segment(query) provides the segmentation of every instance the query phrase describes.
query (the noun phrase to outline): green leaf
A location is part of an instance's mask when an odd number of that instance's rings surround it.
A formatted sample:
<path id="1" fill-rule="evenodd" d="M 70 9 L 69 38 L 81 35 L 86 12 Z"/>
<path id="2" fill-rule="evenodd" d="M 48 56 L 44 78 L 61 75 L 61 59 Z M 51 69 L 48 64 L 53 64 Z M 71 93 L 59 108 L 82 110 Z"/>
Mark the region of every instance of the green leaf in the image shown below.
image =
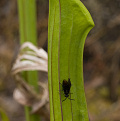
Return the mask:
<path id="1" fill-rule="evenodd" d="M 20 43 L 22 44 L 27 41 L 31 42 L 32 44 L 37 45 L 37 36 L 36 19 L 36 1 L 34 0 L 18 0 L 18 9 L 19 15 L 20 31 Z M 22 72 L 23 77 L 29 84 L 33 86 L 36 91 L 38 91 L 38 72 L 36 71 L 29 71 L 27 72 Z M 40 120 L 40 116 L 36 114 L 31 114 L 31 110 L 30 108 L 26 106 L 25 109 L 26 121 L 34 121 L 38 120 L 38 121 Z"/>
<path id="2" fill-rule="evenodd" d="M 85 40 L 88 33 L 93 27 L 94 23 L 88 11 L 82 3 L 78 0 L 50 0 L 49 3 L 49 16 L 48 37 L 48 67 L 49 65 L 48 72 L 49 83 L 50 111 L 50 117 L 51 121 L 87 121 L 89 120 L 88 115 L 86 102 L 84 90 L 83 75 L 83 52 Z M 64 92 L 59 90 L 63 90 L 60 84 L 64 79 L 68 80 L 69 77 L 72 84 L 70 91 L 72 94 L 68 97 L 75 100 L 71 100 L 67 99 L 63 102 L 61 101 L 65 99 Z"/>
<path id="3" fill-rule="evenodd" d="M 0 113 L 2 121 L 9 121 L 9 119 L 4 110 L 0 108 Z"/>

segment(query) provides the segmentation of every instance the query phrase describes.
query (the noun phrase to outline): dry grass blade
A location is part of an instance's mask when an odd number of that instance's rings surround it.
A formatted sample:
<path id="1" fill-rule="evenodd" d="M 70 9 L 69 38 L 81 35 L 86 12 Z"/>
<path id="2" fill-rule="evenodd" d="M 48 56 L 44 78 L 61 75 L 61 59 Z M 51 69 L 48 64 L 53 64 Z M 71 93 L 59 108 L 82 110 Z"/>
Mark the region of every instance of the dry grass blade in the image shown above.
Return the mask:
<path id="1" fill-rule="evenodd" d="M 23 105 L 30 106 L 32 110 L 31 111 L 32 114 L 37 113 L 38 113 L 42 115 L 44 115 L 45 118 L 49 120 L 49 101 L 48 86 L 46 84 L 39 82 L 39 85 L 40 87 L 43 91 L 39 93 L 39 94 L 35 92 L 34 88 L 33 88 L 28 84 L 17 74 L 15 77 L 17 82 L 18 88 L 15 89 L 13 96 L 15 100 L 19 103 Z"/>
<path id="2" fill-rule="evenodd" d="M 25 42 L 21 47 L 19 54 L 14 65 L 13 64 L 12 73 L 15 74 L 22 71 L 34 70 L 38 70 L 47 72 L 48 70 L 48 60 L 47 53 L 41 48 L 39 49 L 31 43 L 29 42 Z"/>

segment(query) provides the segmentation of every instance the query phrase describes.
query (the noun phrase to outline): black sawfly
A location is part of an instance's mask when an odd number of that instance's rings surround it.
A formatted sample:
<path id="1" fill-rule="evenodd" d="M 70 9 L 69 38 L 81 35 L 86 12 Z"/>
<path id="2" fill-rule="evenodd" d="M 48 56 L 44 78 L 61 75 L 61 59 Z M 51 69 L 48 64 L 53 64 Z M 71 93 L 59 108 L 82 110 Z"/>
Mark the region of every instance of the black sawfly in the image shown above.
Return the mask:
<path id="1" fill-rule="evenodd" d="M 64 79 L 62 83 L 63 84 L 59 83 L 62 85 L 62 91 L 64 91 L 64 96 L 67 97 L 63 100 L 62 101 L 62 102 L 66 100 L 68 97 L 68 99 L 73 100 L 75 100 L 70 98 L 69 97 L 69 95 L 73 93 L 70 93 L 71 83 L 70 78 L 68 78 L 68 81 Z"/>

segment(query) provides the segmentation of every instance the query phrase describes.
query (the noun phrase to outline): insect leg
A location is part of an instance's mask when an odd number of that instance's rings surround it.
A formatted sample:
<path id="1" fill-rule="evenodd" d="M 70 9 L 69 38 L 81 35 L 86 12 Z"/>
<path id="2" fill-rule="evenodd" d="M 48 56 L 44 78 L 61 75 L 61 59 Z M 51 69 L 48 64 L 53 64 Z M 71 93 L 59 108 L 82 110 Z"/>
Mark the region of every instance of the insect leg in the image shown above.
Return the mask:
<path id="1" fill-rule="evenodd" d="M 74 99 L 68 98 L 68 99 L 72 100 L 76 100 Z"/>
<path id="2" fill-rule="evenodd" d="M 63 100 L 62 101 L 62 102 L 66 100 L 67 98 L 67 97 Z"/>
<path id="3" fill-rule="evenodd" d="M 62 85 L 60 82 L 58 83 Z"/>
<path id="4" fill-rule="evenodd" d="M 61 84 L 61 87 L 62 85 L 59 81 L 59 84 Z M 62 90 L 64 89 L 60 90 L 60 91 L 64 91 Z"/>

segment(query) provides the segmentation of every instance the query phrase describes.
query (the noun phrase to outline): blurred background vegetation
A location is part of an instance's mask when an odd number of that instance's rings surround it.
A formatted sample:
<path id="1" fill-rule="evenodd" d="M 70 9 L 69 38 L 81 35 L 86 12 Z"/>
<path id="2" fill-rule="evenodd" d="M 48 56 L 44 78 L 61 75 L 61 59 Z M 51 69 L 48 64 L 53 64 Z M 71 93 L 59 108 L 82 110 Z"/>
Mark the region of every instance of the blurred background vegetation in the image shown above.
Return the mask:
<path id="1" fill-rule="evenodd" d="M 95 23 L 95 26 L 89 34 L 86 40 L 84 51 L 84 63 L 83 61 L 84 66 L 83 71 L 84 69 L 84 77 L 86 97 L 88 108 L 89 113 L 90 121 L 120 121 L 120 80 L 120 0 L 107 0 L 103 1 L 99 0 L 81 0 L 90 12 L 93 19 Z M 13 92 L 16 86 L 15 82 L 11 74 L 10 75 L 11 68 L 18 52 L 19 46 L 19 27 L 18 8 L 16 0 L 0 0 L 0 108 L 4 110 L 7 114 L 10 120 L 11 121 L 25 121 L 24 108 L 13 99 Z M 47 34 L 48 20 L 49 0 L 36 0 L 37 10 L 37 22 L 38 46 L 44 48 L 47 52 Z"/>

